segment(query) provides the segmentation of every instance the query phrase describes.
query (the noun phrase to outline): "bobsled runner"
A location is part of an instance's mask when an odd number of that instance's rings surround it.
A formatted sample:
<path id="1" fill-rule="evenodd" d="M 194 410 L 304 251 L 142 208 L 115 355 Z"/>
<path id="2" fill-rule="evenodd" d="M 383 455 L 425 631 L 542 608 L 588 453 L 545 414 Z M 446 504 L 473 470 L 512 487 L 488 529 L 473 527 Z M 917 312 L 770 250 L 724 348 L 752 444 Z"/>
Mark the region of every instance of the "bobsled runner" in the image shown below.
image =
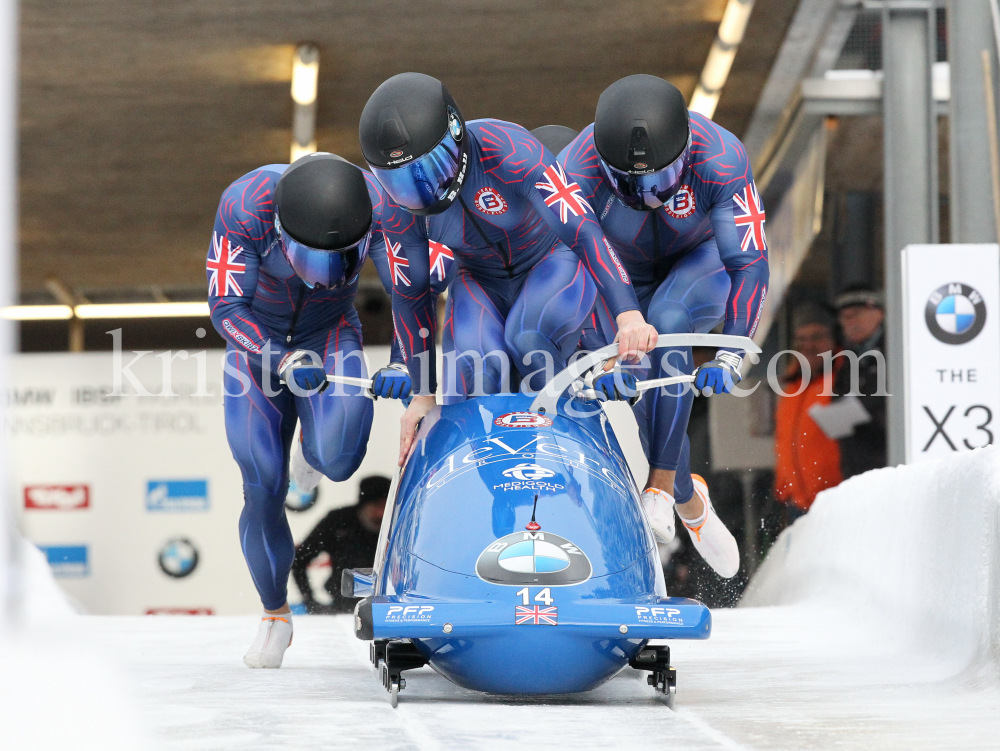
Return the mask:
<path id="1" fill-rule="evenodd" d="M 357 637 L 371 642 L 370 654 L 394 707 L 405 682 L 402 672 L 428 664 L 453 683 L 472 690 L 509 695 L 565 694 L 592 690 L 628 666 L 649 671 L 648 682 L 672 704 L 676 684 L 668 646 L 648 646 L 649 640 L 709 638 L 711 627 L 710 611 L 696 600 L 668 597 L 654 538 L 642 511 L 639 492 L 605 412 L 589 386 L 593 373 L 618 352 L 615 344 L 585 356 L 556 375 L 537 396 L 500 393 L 434 409 L 421 423 L 414 450 L 392 483 L 373 569 L 343 571 L 344 595 L 364 598 L 356 606 L 354 624 Z M 748 338 L 705 334 L 659 335 L 658 346 L 726 346 L 760 352 Z M 640 382 L 640 389 L 664 385 L 662 380 Z M 692 381 L 692 376 L 677 376 L 667 382 Z"/>

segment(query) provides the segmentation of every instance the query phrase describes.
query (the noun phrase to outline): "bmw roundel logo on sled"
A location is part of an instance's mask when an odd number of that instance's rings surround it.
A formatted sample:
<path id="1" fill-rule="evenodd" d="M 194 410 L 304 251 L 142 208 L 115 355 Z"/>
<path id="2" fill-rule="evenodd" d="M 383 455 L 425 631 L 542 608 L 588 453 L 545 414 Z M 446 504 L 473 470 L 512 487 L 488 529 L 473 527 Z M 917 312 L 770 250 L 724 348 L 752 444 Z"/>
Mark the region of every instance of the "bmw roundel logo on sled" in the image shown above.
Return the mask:
<path id="1" fill-rule="evenodd" d="M 587 556 L 571 542 L 560 536 L 541 531 L 519 531 L 496 540 L 483 551 L 477 560 L 476 571 L 479 578 L 492 583 L 511 586 L 535 585 L 540 586 L 567 586 L 580 584 L 588 580 L 592 573 L 592 566 Z"/>
<path id="2" fill-rule="evenodd" d="M 540 414 L 529 412 L 512 412 L 500 416 L 494 419 L 494 424 L 501 427 L 514 428 L 531 428 L 550 427 L 553 423 L 552 419 Z"/>
<path id="3" fill-rule="evenodd" d="M 925 320 L 931 334 L 941 342 L 954 345 L 964 344 L 975 338 L 983 329 L 986 319 L 986 308 L 984 300 L 978 291 L 971 287 L 962 283 L 950 283 L 940 287 L 929 296 L 925 309 Z"/>

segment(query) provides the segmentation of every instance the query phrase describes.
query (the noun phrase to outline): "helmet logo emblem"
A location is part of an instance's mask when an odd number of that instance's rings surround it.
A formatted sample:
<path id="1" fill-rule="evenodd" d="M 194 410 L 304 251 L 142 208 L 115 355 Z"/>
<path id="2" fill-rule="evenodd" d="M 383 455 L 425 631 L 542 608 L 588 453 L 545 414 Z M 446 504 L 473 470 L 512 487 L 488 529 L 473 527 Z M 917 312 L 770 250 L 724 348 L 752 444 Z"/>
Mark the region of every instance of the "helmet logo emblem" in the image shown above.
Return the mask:
<path id="1" fill-rule="evenodd" d="M 683 219 L 691 216 L 696 211 L 696 205 L 695 194 L 689 185 L 683 184 L 672 197 L 663 204 L 665 213 L 674 218 Z"/>
<path id="2" fill-rule="evenodd" d="M 634 168 L 639 169 L 645 169 L 649 166 L 646 163 L 642 162 L 638 162 L 633 165 Z"/>
<path id="3" fill-rule="evenodd" d="M 452 107 L 448 107 L 448 129 L 455 141 L 459 141 L 462 139 L 463 131 L 462 123 L 456 111 Z"/>
<path id="4" fill-rule="evenodd" d="M 508 208 L 507 202 L 499 192 L 491 187 L 483 187 L 474 195 L 474 203 L 477 209 L 485 214 L 493 216 L 501 215 L 507 212 Z"/>
<path id="5" fill-rule="evenodd" d="M 389 156 L 394 159 L 402 156 L 404 152 L 401 150 L 395 150 L 391 152 Z"/>

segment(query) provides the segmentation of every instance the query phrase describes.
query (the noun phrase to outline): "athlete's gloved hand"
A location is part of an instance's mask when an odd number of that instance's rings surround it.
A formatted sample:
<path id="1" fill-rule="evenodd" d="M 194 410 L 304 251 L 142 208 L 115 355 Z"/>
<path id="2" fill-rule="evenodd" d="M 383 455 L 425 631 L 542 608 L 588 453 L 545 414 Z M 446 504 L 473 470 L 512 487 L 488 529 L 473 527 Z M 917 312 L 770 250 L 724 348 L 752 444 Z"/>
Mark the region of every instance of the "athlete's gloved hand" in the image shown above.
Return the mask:
<path id="1" fill-rule="evenodd" d="M 603 373 L 594 380 L 593 388 L 599 395 L 603 395 L 604 400 L 611 401 L 618 400 L 631 402 L 639 396 L 636 377 L 628 371 L 618 371 Z"/>
<path id="2" fill-rule="evenodd" d="M 318 389 L 315 393 L 320 393 L 328 387 L 327 375 L 323 367 L 314 363 L 313 353 L 303 350 L 296 350 L 285 355 L 279 363 L 277 371 L 278 377 L 287 384 L 294 384 L 303 391 L 310 391 Z"/>
<path id="3" fill-rule="evenodd" d="M 406 365 L 402 363 L 390 363 L 390 365 L 379 370 L 372 379 L 372 391 L 375 397 L 380 397 L 394 399 L 406 399 L 410 394 L 412 385 L 410 376 Z"/>
<path id="4" fill-rule="evenodd" d="M 741 380 L 740 369 L 742 362 L 742 358 L 732 352 L 720 350 L 716 354 L 716 359 L 702 365 L 695 374 L 694 386 L 696 390 L 707 396 L 720 393 L 730 393 Z"/>

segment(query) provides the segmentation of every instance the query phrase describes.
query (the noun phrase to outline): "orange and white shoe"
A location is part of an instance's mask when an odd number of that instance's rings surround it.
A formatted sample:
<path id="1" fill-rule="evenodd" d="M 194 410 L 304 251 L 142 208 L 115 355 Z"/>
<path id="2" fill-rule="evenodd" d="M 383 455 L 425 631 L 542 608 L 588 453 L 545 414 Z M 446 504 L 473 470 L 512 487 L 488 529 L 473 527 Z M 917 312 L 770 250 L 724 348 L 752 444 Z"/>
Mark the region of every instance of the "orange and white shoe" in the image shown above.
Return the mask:
<path id="1" fill-rule="evenodd" d="M 663 543 L 670 543 L 675 538 L 674 499 L 670 494 L 656 488 L 648 488 L 641 494 L 641 503 L 658 542 Z"/>
<path id="2" fill-rule="evenodd" d="M 273 615 L 265 612 L 260 623 L 256 638 L 244 658 L 244 663 L 251 668 L 280 668 L 285 650 L 289 647 L 293 636 L 292 617 L 290 613 L 279 615 Z"/>
<path id="3" fill-rule="evenodd" d="M 692 520 L 681 518 L 682 523 L 687 529 L 693 545 L 705 561 L 723 578 L 731 578 L 738 573 L 740 564 L 738 547 L 735 539 L 716 514 L 709 497 L 707 485 L 701 476 L 692 474 L 695 493 L 704 503 L 704 511 L 699 518 Z"/>

